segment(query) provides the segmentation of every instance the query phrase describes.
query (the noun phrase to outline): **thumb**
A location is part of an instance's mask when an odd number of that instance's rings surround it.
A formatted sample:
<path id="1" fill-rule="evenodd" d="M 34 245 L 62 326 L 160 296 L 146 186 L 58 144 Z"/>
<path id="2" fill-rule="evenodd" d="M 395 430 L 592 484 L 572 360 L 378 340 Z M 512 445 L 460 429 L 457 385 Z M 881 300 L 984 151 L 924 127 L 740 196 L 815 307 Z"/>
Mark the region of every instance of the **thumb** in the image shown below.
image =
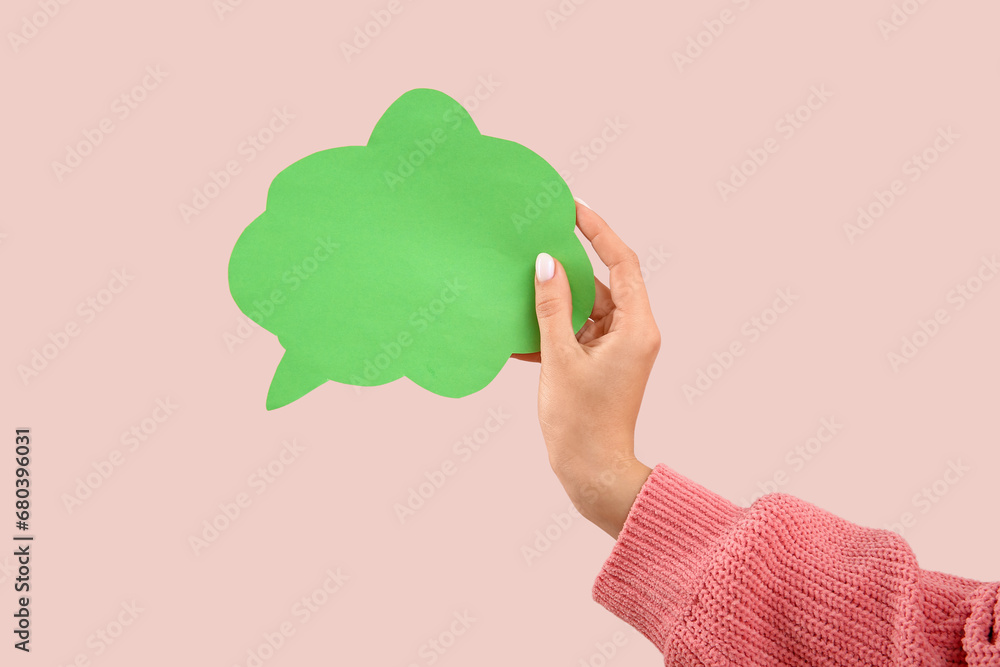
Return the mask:
<path id="1" fill-rule="evenodd" d="M 541 253 L 536 257 L 535 270 L 535 295 L 536 313 L 539 326 L 541 354 L 542 359 L 551 359 L 562 351 L 578 345 L 572 325 L 572 303 L 570 287 L 562 264 L 546 253 Z"/>

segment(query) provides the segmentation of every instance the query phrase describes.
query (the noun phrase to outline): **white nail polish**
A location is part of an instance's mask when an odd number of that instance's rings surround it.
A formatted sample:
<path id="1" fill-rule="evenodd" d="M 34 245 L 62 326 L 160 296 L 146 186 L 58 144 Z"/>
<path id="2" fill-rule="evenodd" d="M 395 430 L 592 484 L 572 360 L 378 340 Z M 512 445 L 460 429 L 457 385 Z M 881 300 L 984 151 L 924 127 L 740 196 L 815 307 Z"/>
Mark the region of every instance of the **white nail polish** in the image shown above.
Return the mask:
<path id="1" fill-rule="evenodd" d="M 579 203 L 585 207 L 589 209 L 591 208 L 586 202 L 579 198 L 573 198 Z"/>
<path id="2" fill-rule="evenodd" d="M 539 282 L 544 282 L 552 278 L 554 274 L 554 260 L 548 253 L 541 253 L 536 257 L 536 266 L 535 264 L 536 276 Z"/>

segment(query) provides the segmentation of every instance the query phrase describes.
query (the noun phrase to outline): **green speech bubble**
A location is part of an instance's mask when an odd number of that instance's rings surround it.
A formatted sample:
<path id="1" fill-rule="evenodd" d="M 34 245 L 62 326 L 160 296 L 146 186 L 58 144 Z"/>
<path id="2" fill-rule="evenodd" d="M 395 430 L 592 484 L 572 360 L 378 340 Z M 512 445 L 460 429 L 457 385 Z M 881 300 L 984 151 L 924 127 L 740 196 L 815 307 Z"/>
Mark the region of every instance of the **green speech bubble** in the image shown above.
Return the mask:
<path id="1" fill-rule="evenodd" d="M 285 351 L 272 380 L 265 405 L 268 410 L 287 405 L 329 380 L 359 386 L 378 386 L 405 377 L 435 394 L 458 398 L 481 390 L 496 376 L 512 353 L 539 352 L 539 331 L 534 306 L 534 262 L 538 252 L 547 252 L 563 263 L 572 289 L 574 330 L 579 331 L 592 311 L 595 293 L 593 267 L 575 232 L 575 204 L 567 183 L 543 158 L 518 143 L 482 135 L 463 106 L 442 92 L 418 88 L 401 96 L 380 118 L 366 146 L 349 146 L 315 152 L 278 173 L 269 187 L 265 211 L 241 232 L 229 261 L 229 288 L 240 311 L 277 336 Z"/>

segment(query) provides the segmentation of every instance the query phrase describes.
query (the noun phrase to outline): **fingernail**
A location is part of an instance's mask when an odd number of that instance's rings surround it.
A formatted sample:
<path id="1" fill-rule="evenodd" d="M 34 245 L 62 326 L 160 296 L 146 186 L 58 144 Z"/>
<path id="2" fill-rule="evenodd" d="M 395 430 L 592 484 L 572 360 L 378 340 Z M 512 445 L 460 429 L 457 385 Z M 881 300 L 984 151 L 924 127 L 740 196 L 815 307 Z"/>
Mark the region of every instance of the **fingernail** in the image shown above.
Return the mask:
<path id="1" fill-rule="evenodd" d="M 545 282 L 553 277 L 555 267 L 553 258 L 548 253 L 541 253 L 537 256 L 535 266 L 536 276 L 539 282 Z"/>
<path id="2" fill-rule="evenodd" d="M 588 209 L 591 208 L 586 202 L 579 198 L 573 198 L 579 203 Z"/>

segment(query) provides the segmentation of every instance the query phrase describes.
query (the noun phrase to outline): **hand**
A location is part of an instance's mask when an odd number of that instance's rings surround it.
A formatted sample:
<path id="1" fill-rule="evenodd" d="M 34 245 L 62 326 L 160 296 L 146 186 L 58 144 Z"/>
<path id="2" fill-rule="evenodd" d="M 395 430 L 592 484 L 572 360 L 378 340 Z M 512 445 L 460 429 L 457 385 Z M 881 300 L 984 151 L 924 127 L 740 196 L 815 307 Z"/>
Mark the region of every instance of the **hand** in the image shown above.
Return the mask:
<path id="1" fill-rule="evenodd" d="M 652 470 L 634 458 L 634 431 L 643 393 L 660 345 L 660 335 L 652 314 L 637 256 L 594 211 L 577 202 L 577 225 L 609 270 L 610 288 L 596 278 L 596 299 L 590 318 L 577 334 L 573 334 L 570 286 L 561 263 L 543 252 L 536 261 L 535 293 L 541 343 L 539 353 L 512 355 L 523 360 L 541 362 L 538 401 L 539 419 L 551 466 L 578 512 L 616 539 L 638 493 Z"/>

